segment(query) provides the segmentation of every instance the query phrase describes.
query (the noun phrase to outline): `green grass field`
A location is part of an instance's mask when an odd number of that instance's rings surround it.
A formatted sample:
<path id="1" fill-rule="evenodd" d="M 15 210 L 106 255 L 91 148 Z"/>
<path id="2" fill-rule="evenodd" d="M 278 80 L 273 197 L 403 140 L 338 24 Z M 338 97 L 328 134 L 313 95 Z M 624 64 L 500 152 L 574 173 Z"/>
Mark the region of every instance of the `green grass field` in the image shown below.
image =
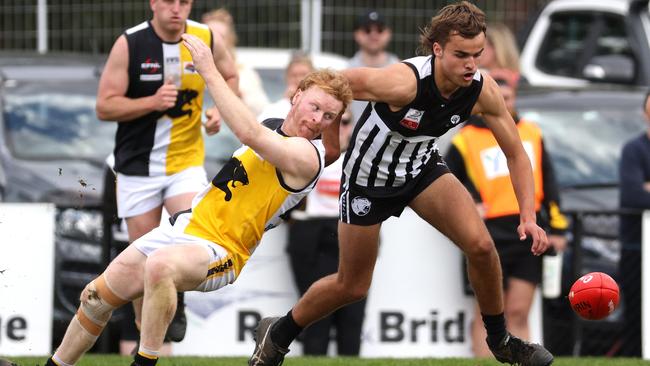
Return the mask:
<path id="1" fill-rule="evenodd" d="M 436 359 L 379 359 L 337 358 L 316 357 L 312 358 L 304 357 L 288 357 L 283 366 L 497 366 L 502 364 L 493 360 L 458 358 Z M 593 357 L 577 358 L 559 357 L 552 366 L 623 366 L 650 365 L 650 361 L 644 361 L 640 359 L 624 358 L 597 358 Z M 159 366 L 246 366 L 248 361 L 244 358 L 209 358 L 187 357 L 162 358 L 158 363 Z M 124 357 L 113 355 L 87 355 L 76 366 L 128 366 L 133 360 L 129 357 Z M 44 364 L 45 358 L 23 357 L 10 359 L 20 366 L 40 366 Z"/>

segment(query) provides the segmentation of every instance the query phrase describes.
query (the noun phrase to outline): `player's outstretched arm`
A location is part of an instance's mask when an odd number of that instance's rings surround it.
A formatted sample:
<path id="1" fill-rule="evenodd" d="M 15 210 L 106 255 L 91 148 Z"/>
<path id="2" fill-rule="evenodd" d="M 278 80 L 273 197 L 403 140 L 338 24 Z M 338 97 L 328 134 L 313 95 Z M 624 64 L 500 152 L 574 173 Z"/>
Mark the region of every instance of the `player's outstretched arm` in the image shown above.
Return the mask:
<path id="1" fill-rule="evenodd" d="M 230 88 L 236 95 L 241 96 L 239 88 L 239 77 L 235 61 L 226 47 L 226 42 L 220 34 L 215 32 L 213 35 L 213 43 L 212 47 L 213 51 L 213 58 L 218 70 Z"/>
<path id="2" fill-rule="evenodd" d="M 380 101 L 396 108 L 400 108 L 407 105 L 415 98 L 417 91 L 417 82 L 414 72 L 406 65 L 402 63 L 398 63 L 382 68 L 375 68 L 363 67 L 346 69 L 342 71 L 343 75 L 348 79 L 353 92 L 354 100 L 375 101 Z"/>
<path id="3" fill-rule="evenodd" d="M 534 242 L 530 250 L 536 255 L 540 255 L 549 248 L 549 243 L 545 231 L 537 225 L 534 204 L 534 186 L 531 162 L 523 147 L 514 121 L 508 112 L 503 98 L 495 81 L 488 75 L 483 75 L 484 81 L 481 93 L 472 113 L 482 113 L 485 122 L 492 132 L 506 157 L 511 179 L 520 209 L 520 224 L 517 230 L 522 241 L 529 234 Z"/>
<path id="4" fill-rule="evenodd" d="M 254 150 L 261 156 L 279 169 L 285 177 L 299 185 L 304 182 L 303 187 L 316 175 L 320 166 L 318 155 L 313 145 L 306 139 L 299 137 L 284 138 L 257 122 L 255 117 L 239 98 L 229 87 L 224 79 L 215 66 L 210 49 L 199 38 L 185 33 L 183 37 L 184 44 L 192 55 L 194 66 L 206 82 L 207 88 L 224 120 L 240 141 Z"/>

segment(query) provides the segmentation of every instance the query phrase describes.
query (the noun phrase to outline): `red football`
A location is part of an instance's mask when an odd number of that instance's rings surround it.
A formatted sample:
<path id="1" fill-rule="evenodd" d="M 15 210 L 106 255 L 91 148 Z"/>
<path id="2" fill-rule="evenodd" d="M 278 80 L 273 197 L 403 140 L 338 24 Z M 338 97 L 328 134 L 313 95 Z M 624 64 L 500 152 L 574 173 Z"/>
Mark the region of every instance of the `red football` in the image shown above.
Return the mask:
<path id="1" fill-rule="evenodd" d="M 607 274 L 600 272 L 592 272 L 584 275 L 574 282 L 570 290 L 568 297 L 572 308 L 580 317 L 590 320 L 597 320 L 605 318 L 615 310 L 619 303 L 619 288 L 616 282 Z"/>

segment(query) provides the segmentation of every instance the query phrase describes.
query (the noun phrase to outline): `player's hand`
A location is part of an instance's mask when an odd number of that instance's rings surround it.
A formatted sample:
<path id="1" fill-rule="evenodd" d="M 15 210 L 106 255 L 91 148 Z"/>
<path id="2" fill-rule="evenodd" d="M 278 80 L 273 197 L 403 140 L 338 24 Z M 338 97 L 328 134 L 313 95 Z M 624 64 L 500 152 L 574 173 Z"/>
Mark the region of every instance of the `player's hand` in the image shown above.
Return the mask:
<path id="1" fill-rule="evenodd" d="M 214 135 L 220 131 L 221 123 L 221 115 L 216 107 L 213 107 L 206 110 L 206 114 L 207 120 L 203 124 L 208 135 Z"/>
<path id="2" fill-rule="evenodd" d="M 182 34 L 183 43 L 190 53 L 192 57 L 194 67 L 199 74 L 205 78 L 206 74 L 212 72 L 216 72 L 216 67 L 211 49 L 202 41 L 196 36 L 188 34 Z"/>
<path id="3" fill-rule="evenodd" d="M 538 226 L 535 222 L 531 221 L 527 221 L 525 222 L 521 222 L 517 229 L 519 236 L 522 241 L 526 239 L 528 234 L 531 236 L 533 243 L 531 247 L 531 252 L 537 256 L 542 254 L 549 248 L 550 244 L 548 239 L 544 230 Z"/>
<path id="4" fill-rule="evenodd" d="M 153 96 L 154 102 L 154 109 L 157 111 L 164 111 L 168 109 L 173 107 L 176 103 L 178 92 L 177 88 L 172 79 L 170 78 L 165 81 L 165 82 L 156 92 Z"/>

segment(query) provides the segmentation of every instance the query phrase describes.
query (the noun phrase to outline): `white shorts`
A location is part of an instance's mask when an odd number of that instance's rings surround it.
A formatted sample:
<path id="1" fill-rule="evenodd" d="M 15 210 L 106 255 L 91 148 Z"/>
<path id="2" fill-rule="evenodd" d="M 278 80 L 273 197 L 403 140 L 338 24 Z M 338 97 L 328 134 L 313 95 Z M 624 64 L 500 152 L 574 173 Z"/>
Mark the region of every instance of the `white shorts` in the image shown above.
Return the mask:
<path id="1" fill-rule="evenodd" d="M 204 247 L 210 257 L 209 265 L 206 269 L 206 279 L 193 290 L 197 291 L 208 292 L 216 290 L 234 282 L 236 278 L 236 274 L 232 257 L 225 249 L 217 244 L 195 236 L 186 234 L 183 232 L 189 221 L 192 214 L 188 212 L 179 215 L 176 219 L 174 226 L 172 226 L 167 223 L 151 231 L 135 241 L 133 245 L 147 257 L 156 250 L 167 246 L 180 245 L 198 245 Z"/>
<path id="2" fill-rule="evenodd" d="M 142 214 L 154 208 L 161 206 L 166 199 L 184 193 L 197 193 L 203 190 L 207 183 L 207 175 L 205 169 L 201 166 L 188 168 L 178 173 L 168 176 L 155 176 L 151 177 L 137 176 L 128 176 L 117 172 L 116 200 L 117 200 L 118 217 L 123 218 L 131 217 Z"/>

